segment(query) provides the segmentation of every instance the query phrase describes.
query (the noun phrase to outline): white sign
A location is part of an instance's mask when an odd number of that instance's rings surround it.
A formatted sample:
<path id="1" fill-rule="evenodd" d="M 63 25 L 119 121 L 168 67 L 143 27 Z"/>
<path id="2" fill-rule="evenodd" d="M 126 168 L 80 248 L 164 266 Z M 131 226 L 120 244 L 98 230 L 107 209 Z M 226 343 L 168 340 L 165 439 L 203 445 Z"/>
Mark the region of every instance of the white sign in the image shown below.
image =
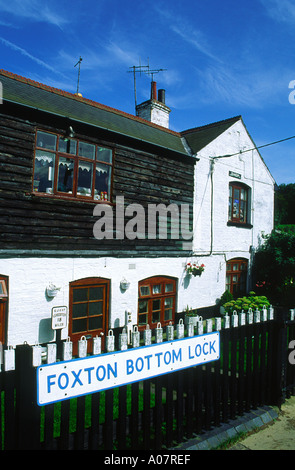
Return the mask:
<path id="1" fill-rule="evenodd" d="M 58 307 L 53 307 L 52 310 L 52 329 L 56 330 L 57 329 L 62 329 L 67 327 L 67 307 L 65 306 L 62 306 Z"/>
<path id="2" fill-rule="evenodd" d="M 102 355 L 90 356 L 84 358 L 44 365 L 37 368 L 37 402 L 39 406 L 115 387 L 143 380 L 212 361 L 218 360 L 220 356 L 220 339 L 219 332 L 167 342 Z"/>

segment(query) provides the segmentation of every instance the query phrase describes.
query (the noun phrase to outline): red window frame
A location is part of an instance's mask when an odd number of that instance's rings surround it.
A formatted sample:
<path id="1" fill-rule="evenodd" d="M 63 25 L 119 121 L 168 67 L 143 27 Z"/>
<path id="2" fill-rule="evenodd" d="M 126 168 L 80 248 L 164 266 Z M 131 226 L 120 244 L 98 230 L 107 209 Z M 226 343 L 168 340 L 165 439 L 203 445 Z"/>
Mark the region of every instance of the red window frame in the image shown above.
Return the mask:
<path id="1" fill-rule="evenodd" d="M 34 194 L 67 198 L 77 199 L 87 201 L 104 202 L 112 202 L 113 169 L 114 155 L 114 150 L 107 146 L 94 143 L 85 139 L 71 138 L 67 138 L 63 135 L 38 128 L 36 132 L 34 167 L 33 189 Z M 41 184 L 39 172 L 42 170 L 37 167 L 38 153 L 43 152 L 44 159 L 52 160 L 46 169 L 45 174 L 50 172 L 50 176 L 42 177 L 46 180 Z M 79 188 L 79 178 L 83 178 L 83 171 L 87 170 L 87 166 L 93 170 L 86 175 L 86 179 L 92 179 L 89 183 L 90 190 L 86 187 Z M 89 147 L 93 148 L 93 152 L 92 157 L 80 155 L 80 146 Z M 52 146 L 44 144 L 40 145 L 40 140 L 37 139 L 43 134 L 48 138 L 52 137 Z M 102 150 L 109 154 L 109 161 L 102 159 Z M 59 176 L 63 165 L 65 173 L 61 179 Z M 105 177 L 101 170 L 106 170 Z M 64 182 L 70 186 L 65 187 Z M 61 187 L 63 182 L 64 188 Z"/>
<path id="2" fill-rule="evenodd" d="M 175 278 L 163 276 L 155 276 L 140 281 L 138 285 L 138 329 L 143 331 L 148 323 L 151 329 L 156 328 L 158 323 L 161 323 L 161 326 L 165 326 L 170 322 L 174 323 L 175 316 L 177 289 L 177 281 Z"/>
<path id="3" fill-rule="evenodd" d="M 227 261 L 226 266 L 226 289 L 234 295 L 234 296 L 245 293 L 247 289 L 247 283 L 248 263 L 248 259 L 240 259 L 237 258 Z"/>
<path id="4" fill-rule="evenodd" d="M 108 326 L 109 307 L 110 279 L 98 278 L 86 278 L 70 282 L 69 303 L 69 335 L 73 344 L 73 353 L 77 354 L 78 341 L 84 336 L 88 339 L 98 336 L 102 336 L 102 347 L 104 347 L 104 338 L 106 334 Z M 92 341 L 88 341 L 88 348 L 90 353 Z M 78 291 L 86 295 L 75 295 Z M 95 289 L 100 291 L 99 295 L 95 294 Z M 89 292 L 92 290 L 94 295 Z M 78 308 L 80 306 L 85 308 Z"/>
<path id="5" fill-rule="evenodd" d="M 240 224 L 245 224 L 249 223 L 249 213 L 248 209 L 249 197 L 249 188 L 245 185 L 237 183 L 229 183 L 229 206 L 228 221 Z"/>

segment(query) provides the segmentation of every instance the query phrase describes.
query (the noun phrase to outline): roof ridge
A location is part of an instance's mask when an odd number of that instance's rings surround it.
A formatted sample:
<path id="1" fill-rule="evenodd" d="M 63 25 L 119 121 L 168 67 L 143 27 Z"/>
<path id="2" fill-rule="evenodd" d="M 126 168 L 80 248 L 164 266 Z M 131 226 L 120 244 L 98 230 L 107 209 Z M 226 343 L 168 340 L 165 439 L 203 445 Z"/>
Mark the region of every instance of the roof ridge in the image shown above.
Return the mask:
<path id="1" fill-rule="evenodd" d="M 232 122 L 236 122 L 238 120 L 242 118 L 242 116 L 241 115 L 237 115 L 237 116 L 229 118 L 211 123 L 205 125 L 192 128 L 182 131 L 181 130 L 181 135 L 183 135 L 201 130 L 210 128 L 215 127 L 218 125 Z"/>
<path id="2" fill-rule="evenodd" d="M 61 89 L 47 85 L 11 72 L 7 71 L 3 69 L 0 69 L 0 74 L 10 78 L 44 90 L 53 93 L 63 96 L 70 99 L 73 99 L 82 103 L 120 115 L 124 116 L 127 118 L 158 129 L 176 136 L 181 137 L 180 133 L 164 127 L 134 115 L 100 103 L 95 101 Z"/>

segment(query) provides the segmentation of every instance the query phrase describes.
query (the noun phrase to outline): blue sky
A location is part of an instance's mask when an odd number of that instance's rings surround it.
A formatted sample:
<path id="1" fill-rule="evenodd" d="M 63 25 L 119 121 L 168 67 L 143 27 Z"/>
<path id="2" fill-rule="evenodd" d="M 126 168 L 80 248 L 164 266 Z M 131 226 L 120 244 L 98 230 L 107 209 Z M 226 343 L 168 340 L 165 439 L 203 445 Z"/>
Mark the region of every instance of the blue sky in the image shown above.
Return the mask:
<path id="1" fill-rule="evenodd" d="M 167 69 L 153 75 L 158 87 L 166 89 L 166 104 L 171 108 L 170 128 L 179 131 L 235 116 L 242 115 L 247 128 L 257 146 L 263 145 L 295 135 L 295 104 L 290 104 L 289 97 L 292 90 L 288 86 L 295 78 L 295 0 L 74 0 L 0 0 L 0 68 L 74 93 L 77 87 L 78 67 L 74 67 L 81 55 L 80 93 L 85 97 L 134 115 L 134 91 L 131 67 L 148 64 L 152 70 Z M 295 138 L 285 142 L 261 149 L 261 153 L 277 184 L 295 182 Z M 151 76 L 137 74 L 137 103 L 149 98 Z"/>

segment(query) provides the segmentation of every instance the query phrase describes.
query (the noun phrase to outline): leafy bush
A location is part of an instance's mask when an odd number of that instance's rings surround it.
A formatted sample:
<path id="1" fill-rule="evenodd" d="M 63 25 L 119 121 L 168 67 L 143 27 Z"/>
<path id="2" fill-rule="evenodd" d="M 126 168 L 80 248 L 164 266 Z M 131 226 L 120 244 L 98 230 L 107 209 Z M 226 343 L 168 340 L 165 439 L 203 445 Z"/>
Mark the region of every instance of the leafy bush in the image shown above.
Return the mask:
<path id="1" fill-rule="evenodd" d="M 246 313 L 251 308 L 253 312 L 257 309 L 261 311 L 264 306 L 267 308 L 270 306 L 270 303 L 266 296 L 258 296 L 255 292 L 251 291 L 248 296 L 244 296 L 236 299 L 233 299 L 223 305 L 224 308 L 227 313 L 231 313 L 234 311 L 241 312 L 243 309 Z"/>
<path id="2" fill-rule="evenodd" d="M 219 304 L 220 306 L 224 306 L 224 304 L 231 301 L 232 299 L 233 301 L 233 296 L 227 289 L 222 295 L 219 301 Z"/>
<path id="3" fill-rule="evenodd" d="M 288 230 L 274 230 L 271 235 L 265 236 L 265 242 L 257 251 L 255 255 L 254 264 L 253 276 L 255 280 L 256 288 L 260 294 L 266 295 L 270 300 L 273 305 L 279 305 L 294 308 L 295 304 L 295 233 L 289 226 Z"/>

